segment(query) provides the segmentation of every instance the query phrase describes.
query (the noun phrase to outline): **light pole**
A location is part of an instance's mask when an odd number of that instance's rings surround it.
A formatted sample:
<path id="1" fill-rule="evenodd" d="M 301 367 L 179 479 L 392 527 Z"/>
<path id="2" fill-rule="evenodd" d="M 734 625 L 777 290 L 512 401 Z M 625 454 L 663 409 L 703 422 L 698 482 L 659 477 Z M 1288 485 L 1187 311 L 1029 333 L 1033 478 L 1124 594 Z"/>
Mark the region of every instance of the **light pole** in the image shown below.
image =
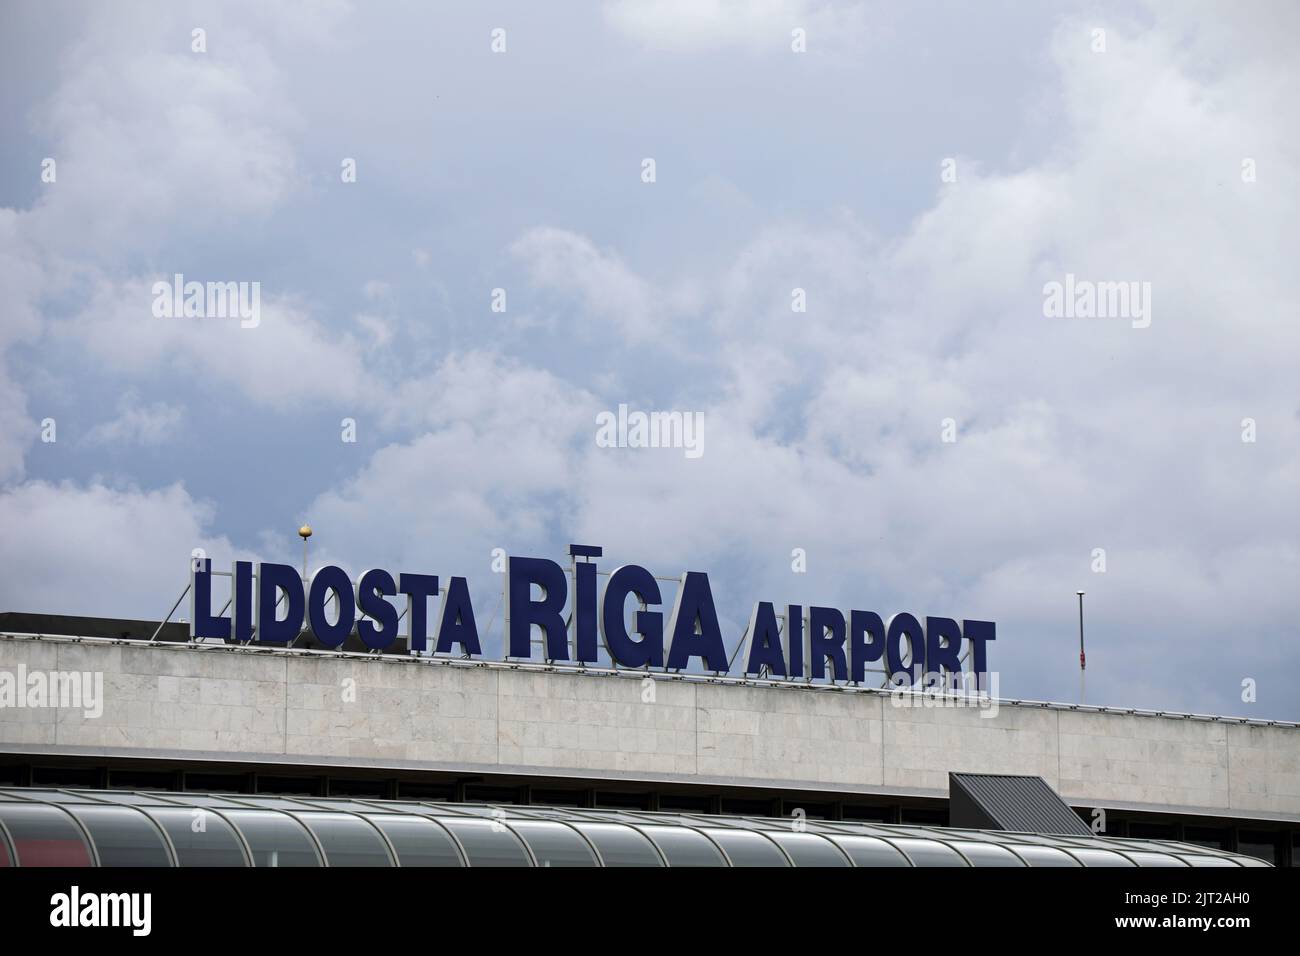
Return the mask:
<path id="1" fill-rule="evenodd" d="M 1086 660 L 1084 648 L 1083 609 L 1083 599 L 1085 592 L 1081 590 L 1076 592 L 1078 597 L 1079 605 L 1079 628 L 1080 650 L 1079 660 L 1080 662 L 1080 704 L 1085 703 L 1085 682 Z"/>
<path id="2" fill-rule="evenodd" d="M 313 532 L 309 525 L 304 525 L 299 528 L 298 533 L 303 541 L 303 563 L 302 576 L 305 584 L 308 579 L 308 540 L 311 536 Z"/>

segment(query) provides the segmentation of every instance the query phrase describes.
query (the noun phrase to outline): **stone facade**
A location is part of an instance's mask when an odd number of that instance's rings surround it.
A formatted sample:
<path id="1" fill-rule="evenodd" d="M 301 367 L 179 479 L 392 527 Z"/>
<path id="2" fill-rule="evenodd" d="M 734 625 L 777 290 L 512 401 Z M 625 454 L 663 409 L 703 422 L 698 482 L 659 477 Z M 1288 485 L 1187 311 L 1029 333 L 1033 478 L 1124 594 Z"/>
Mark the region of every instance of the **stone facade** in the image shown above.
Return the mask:
<path id="1" fill-rule="evenodd" d="M 103 674 L 103 713 L 91 719 L 74 708 L 0 708 L 0 752 L 194 757 L 247 761 L 561 776 L 944 796 L 949 771 L 1038 774 L 1076 805 L 1165 807 L 1300 820 L 1300 728 L 1002 704 L 995 717 L 963 708 L 901 707 L 883 694 L 595 675 L 385 658 L 358 658 L 207 647 L 0 638 L 0 671 L 92 671 Z"/>

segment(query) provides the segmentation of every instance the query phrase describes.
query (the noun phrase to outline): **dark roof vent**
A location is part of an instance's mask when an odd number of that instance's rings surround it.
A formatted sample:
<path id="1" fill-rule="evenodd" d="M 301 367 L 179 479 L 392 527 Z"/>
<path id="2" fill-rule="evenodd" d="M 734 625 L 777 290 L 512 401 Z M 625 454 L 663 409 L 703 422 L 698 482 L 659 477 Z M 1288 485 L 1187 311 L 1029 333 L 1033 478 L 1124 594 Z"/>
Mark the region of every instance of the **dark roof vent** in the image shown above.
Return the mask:
<path id="1" fill-rule="evenodd" d="M 13 612 L 0 612 L 0 632 L 8 633 L 69 636 L 132 640 L 148 640 L 157 633 L 157 640 L 164 642 L 184 642 L 189 640 L 189 625 L 177 622 L 168 622 L 159 632 L 159 622 L 84 616 Z"/>
<path id="2" fill-rule="evenodd" d="M 1041 776 L 1029 776 L 963 773 L 949 773 L 949 826 L 978 829 L 1087 836 L 1095 835 Z"/>

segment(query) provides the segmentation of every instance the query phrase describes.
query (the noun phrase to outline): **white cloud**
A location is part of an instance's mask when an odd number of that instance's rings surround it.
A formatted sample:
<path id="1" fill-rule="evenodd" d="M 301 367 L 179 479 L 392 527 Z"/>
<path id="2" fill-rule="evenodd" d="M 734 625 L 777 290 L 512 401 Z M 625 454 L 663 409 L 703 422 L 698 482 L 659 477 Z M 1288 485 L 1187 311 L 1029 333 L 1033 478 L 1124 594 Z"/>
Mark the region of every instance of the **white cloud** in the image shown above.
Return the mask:
<path id="1" fill-rule="evenodd" d="M 616 0 L 605 7 L 606 20 L 616 31 L 649 47 L 668 50 L 699 51 L 733 47 L 765 52 L 789 52 L 791 48 L 791 30 L 803 28 L 810 38 L 810 49 L 817 43 L 837 46 L 861 34 L 867 21 L 865 8 L 857 4 L 833 2 L 829 0 Z"/>
<path id="2" fill-rule="evenodd" d="M 30 236 L 54 255 L 119 255 L 130 249 L 162 250 L 176 233 L 202 226 L 250 226 L 303 184 L 293 149 L 294 131 L 301 121 L 279 96 L 282 78 L 261 37 L 238 26 L 235 11 L 208 10 L 202 19 L 209 36 L 209 52 L 196 54 L 190 47 L 194 17 L 178 7 L 91 8 L 84 35 L 66 57 L 58 88 L 40 111 L 42 131 L 54 142 L 59 179 L 45 190 L 30 223 Z"/>
<path id="3" fill-rule="evenodd" d="M 34 481 L 0 492 L 0 565 L 7 569 L 0 583 L 0 608 L 17 611 L 133 617 L 165 614 L 186 584 L 191 550 L 201 547 L 217 564 L 225 564 L 237 556 L 230 542 L 210 529 L 216 516 L 212 505 L 195 501 L 179 483 L 155 490 Z"/>
<path id="4" fill-rule="evenodd" d="M 1162 705 L 1239 710 L 1239 675 L 1216 666 L 1229 630 L 1242 667 L 1300 667 L 1296 653 L 1262 637 L 1290 630 L 1296 607 L 1284 582 L 1295 571 L 1300 527 L 1300 423 L 1292 384 L 1300 356 L 1300 334 L 1288 305 L 1300 296 L 1293 255 L 1297 204 L 1295 128 L 1268 119 L 1281 85 L 1244 63 L 1217 77 L 1199 76 L 1184 50 L 1155 32 L 1113 32 L 1107 54 L 1091 55 L 1078 25 L 1065 26 L 1053 47 L 1063 86 L 1063 149 L 1043 162 L 1003 175 L 967 169 L 898 240 L 883 244 L 850 223 L 773 226 L 756 237 L 714 287 L 711 354 L 720 388 L 704 399 L 708 452 L 698 461 L 634 450 L 589 455 L 583 463 L 579 536 L 666 566 L 753 565 L 743 590 L 792 599 L 890 599 L 931 612 L 986 614 L 1004 623 L 1000 654 L 1014 677 L 1063 696 L 1073 692 L 1071 603 L 1075 588 L 1089 589 L 1097 658 L 1108 660 L 1095 689 L 1113 702 L 1138 691 Z M 1144 280 L 1155 286 L 1153 325 L 1044 318 L 1041 284 L 1068 271 L 1102 280 Z M 1239 180 L 1241 154 L 1266 154 L 1280 175 L 1252 185 Z M 654 286 L 620 263 L 616 286 L 656 303 Z M 819 573 L 797 580 L 787 570 L 792 547 L 805 547 Z M 1267 441 L 1241 442 L 1242 417 L 1266 421 Z M 807 288 L 809 313 L 790 313 L 790 286 Z M 1096 546 L 1110 554 L 1106 576 L 1089 571 Z M 1221 88 L 1254 105 L 1225 114 Z M 958 424 L 956 444 L 939 440 L 945 417 Z M 594 308 L 584 284 L 571 278 L 575 302 Z M 569 248 L 594 248 L 570 236 Z"/>
<path id="5" fill-rule="evenodd" d="M 120 414 L 114 419 L 98 424 L 87 433 L 84 440 L 90 445 L 123 444 L 157 445 L 166 441 L 174 435 L 184 418 L 184 408 L 159 401 L 146 406 L 134 404 L 129 401 L 124 402 Z"/>
<path id="6" fill-rule="evenodd" d="M 235 386 L 243 396 L 264 405 L 293 406 L 314 400 L 368 407 L 385 399 L 361 357 L 361 344 L 352 334 L 332 334 L 292 300 L 263 293 L 258 325 L 244 328 L 239 318 L 154 317 L 152 279 L 135 279 L 119 283 L 101 282 L 90 295 L 85 307 L 74 319 L 57 324 L 51 331 L 58 339 L 77 343 L 106 366 L 129 375 L 160 368 L 188 373 L 198 387 Z"/>
<path id="7" fill-rule="evenodd" d="M 37 339 L 41 326 L 38 299 L 45 279 L 44 270 L 24 246 L 22 239 L 22 216 L 13 210 L 0 208 L 0 284 L 4 297 L 3 309 L 0 313 L 0 481 L 20 478 L 24 471 L 24 456 L 27 448 L 37 436 L 37 422 L 28 417 L 26 393 L 10 373 L 8 353 L 12 347 Z"/>
<path id="8" fill-rule="evenodd" d="M 181 362 L 201 367 L 207 359 L 227 362 L 219 375 L 248 386 L 255 398 L 294 397 L 305 390 L 278 385 L 286 355 L 323 365 L 327 375 L 346 363 L 299 312 L 280 307 L 277 326 L 261 343 L 290 349 L 289 354 L 260 349 L 252 342 L 219 341 L 220 335 L 181 335 L 135 319 L 141 280 L 121 280 L 124 262 L 165 255 L 176 237 L 198 229 L 249 228 L 302 186 L 303 177 L 292 148 L 300 118 L 284 103 L 280 73 L 260 31 L 324 42 L 347 8 L 330 3 L 308 24 L 294 21 L 298 8 L 253 15 L 258 24 L 250 31 L 239 25 L 239 11 L 208 10 L 202 20 L 212 42 L 207 55 L 190 51 L 193 16 L 170 5 L 113 9 L 94 5 L 84 8 L 83 31 L 67 50 L 54 92 L 31 112 L 56 164 L 56 181 L 45 183 L 30 210 L 0 209 L 0 283 L 7 297 L 0 323 L 0 481 L 24 475 L 23 455 L 37 434 L 37 421 L 28 418 L 26 393 L 9 372 L 14 347 L 37 342 L 53 330 L 42 310 L 43 301 L 61 298 L 90 303 L 81 321 L 53 332 L 55 336 L 83 336 L 95 355 L 123 368 L 142 370 L 170 362 L 179 350 Z M 308 394 L 328 387 L 309 377 Z"/>
<path id="9" fill-rule="evenodd" d="M 585 448 L 594 442 L 596 402 L 591 395 L 546 373 L 482 352 L 449 358 L 427 378 L 407 384 L 396 406 L 413 410 L 422 428 L 413 440 L 381 448 L 348 482 L 319 496 L 306 511 L 328 553 L 357 567 L 367 561 L 414 567 L 478 570 L 477 555 L 486 569 L 491 548 L 543 543 L 556 522 L 561 522 L 578 479 L 575 465 Z"/>
<path id="10" fill-rule="evenodd" d="M 559 291 L 581 301 L 587 315 L 614 327 L 631 341 L 643 341 L 658 332 L 668 317 L 666 303 L 650 285 L 626 266 L 616 254 L 599 250 L 588 238 L 566 230 L 544 227 L 531 230 L 511 245 L 511 252 L 526 264 L 532 281 L 540 287 Z"/>
<path id="11" fill-rule="evenodd" d="M 900 232 L 880 235 L 882 214 L 850 193 L 894 190 L 892 181 L 840 181 L 850 212 L 830 219 L 783 170 L 762 166 L 764 137 L 799 134 L 795 127 L 726 128 L 753 141 L 754 170 L 721 168 L 693 192 L 725 196 L 666 225 L 624 222 L 626 209 L 557 219 L 551 205 L 526 222 L 582 222 L 582 230 L 523 228 L 508 249 L 533 289 L 510 289 L 513 338 L 481 352 L 504 325 L 442 320 L 498 282 L 499 263 L 450 279 L 439 229 L 399 236 L 393 248 L 440 298 L 439 320 L 409 313 L 400 276 L 362 289 L 369 302 L 337 333 L 299 297 L 267 289 L 257 330 L 218 320 L 156 320 L 149 314 L 151 272 L 186 230 L 241 230 L 300 195 L 303 161 L 294 152 L 299 121 L 268 45 L 229 26 L 208 63 L 155 49 L 177 24 L 124 15 L 74 60 L 49 122 L 60 152 L 60 182 L 28 213 L 0 212 L 0 274 L 7 297 L 0 348 L 75 344 L 95 367 L 134 381 L 178 369 L 198 391 L 224 388 L 283 413 L 330 401 L 375 411 L 394 437 L 333 487 L 302 486 L 318 558 L 473 575 L 489 591 L 489 549 L 553 552 L 567 539 L 606 545 L 610 560 L 642 560 L 661 572 L 711 567 L 723 601 L 763 598 L 993 617 L 1002 627 L 996 660 L 1013 679 L 1003 690 L 1060 696 L 1074 693 L 1073 590 L 1087 588 L 1097 694 L 1121 703 L 1231 710 L 1240 675 L 1295 673 L 1294 588 L 1300 515 L 1300 428 L 1293 382 L 1300 355 L 1296 322 L 1297 127 L 1277 121 L 1293 107 L 1296 70 L 1262 15 L 1203 25 L 1165 6 L 1151 28 L 1111 24 L 1106 54 L 1090 53 L 1087 24 L 1065 24 L 1049 50 L 1057 83 L 1036 103 L 1050 136 L 1027 165 L 960 162 L 960 176 Z M 0 493 L 14 577 L 0 594 L 25 608 L 137 614 L 159 605 L 194 541 L 230 551 L 210 530 L 216 515 L 178 485 L 155 491 L 30 482 Z M 810 47 L 861 36 L 839 6 L 806 2 L 612 4 L 607 22 L 639 44 L 659 51 L 787 51 L 791 26 L 808 26 Z M 596 399 L 641 387 L 660 405 L 705 412 L 705 456 L 594 446 Z M 1068 271 L 1088 278 L 1152 282 L 1153 325 L 1044 319 L 1041 286 Z M 653 245 L 695 232 L 711 242 L 716 211 L 729 206 L 762 224 L 720 274 L 673 274 Z M 0 475 L 19 476 L 33 429 L 19 388 L 0 373 Z M 882 118 L 879 139 L 891 162 L 937 164 L 911 147 L 932 121 Z M 576 338 L 585 347 L 572 383 L 542 365 Z M 386 374 L 420 332 L 417 375 Z M 52 296 L 72 318 L 43 321 L 37 309 Z M 1275 714 L 1298 705 L 1294 688 L 1276 688 Z M 1088 572 L 1092 548 L 1108 549 L 1108 574 Z M 793 547 L 808 550 L 809 574 L 790 574 Z M 1260 441 L 1240 442 L 1241 418 L 1258 419 Z M 575 132 L 584 146 L 609 132 L 597 123 Z M 1243 184 L 1239 164 L 1256 158 L 1260 180 Z M 808 312 L 790 311 L 794 286 L 807 290 Z M 483 184 L 461 168 L 447 175 L 470 190 Z M 958 442 L 940 442 L 942 419 L 956 421 Z M 735 181 L 743 203 L 715 186 Z M 530 291 L 554 298 L 534 308 Z"/>

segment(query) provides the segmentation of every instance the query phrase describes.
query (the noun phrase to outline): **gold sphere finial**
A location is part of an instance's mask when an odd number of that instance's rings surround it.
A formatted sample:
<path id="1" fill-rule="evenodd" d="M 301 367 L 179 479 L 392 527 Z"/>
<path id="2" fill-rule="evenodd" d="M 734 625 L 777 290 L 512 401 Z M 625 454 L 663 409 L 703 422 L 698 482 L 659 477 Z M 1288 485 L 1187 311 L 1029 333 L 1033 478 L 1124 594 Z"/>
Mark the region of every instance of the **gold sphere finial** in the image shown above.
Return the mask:
<path id="1" fill-rule="evenodd" d="M 299 536 L 305 540 L 312 535 L 312 528 L 308 525 L 304 525 L 299 528 L 298 532 Z"/>

